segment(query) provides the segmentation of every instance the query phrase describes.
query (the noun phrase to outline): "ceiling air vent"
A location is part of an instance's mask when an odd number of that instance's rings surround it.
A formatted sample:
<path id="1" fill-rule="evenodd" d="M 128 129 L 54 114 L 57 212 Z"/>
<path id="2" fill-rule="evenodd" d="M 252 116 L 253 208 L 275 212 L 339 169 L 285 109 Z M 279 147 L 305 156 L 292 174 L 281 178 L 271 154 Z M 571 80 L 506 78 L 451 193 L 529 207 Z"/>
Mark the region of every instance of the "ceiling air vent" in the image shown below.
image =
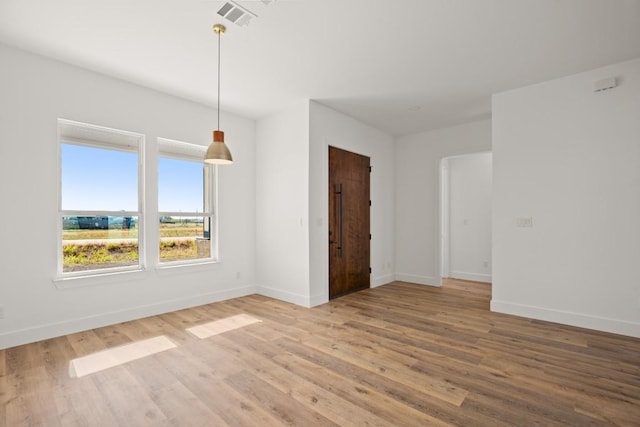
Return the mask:
<path id="1" fill-rule="evenodd" d="M 239 26 L 247 26 L 251 20 L 257 16 L 248 10 L 244 8 L 236 3 L 232 1 L 228 1 L 223 5 L 217 13 L 232 22 Z"/>

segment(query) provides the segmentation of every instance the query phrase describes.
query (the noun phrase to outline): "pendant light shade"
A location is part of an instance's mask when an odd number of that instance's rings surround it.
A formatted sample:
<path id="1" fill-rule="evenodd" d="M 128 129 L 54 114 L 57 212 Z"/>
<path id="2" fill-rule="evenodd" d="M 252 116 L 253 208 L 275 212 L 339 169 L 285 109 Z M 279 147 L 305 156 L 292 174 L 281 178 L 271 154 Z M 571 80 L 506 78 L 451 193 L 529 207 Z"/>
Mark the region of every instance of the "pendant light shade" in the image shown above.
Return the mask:
<path id="1" fill-rule="evenodd" d="M 213 131 L 213 141 L 208 148 L 205 157 L 205 162 L 212 164 L 232 164 L 233 162 L 231 154 L 228 148 L 224 142 L 224 132 L 217 130 Z"/>
<path id="2" fill-rule="evenodd" d="M 220 130 L 220 40 L 221 34 L 225 32 L 226 28 L 222 24 L 217 24 L 212 28 L 218 35 L 218 74 L 217 87 L 218 91 L 217 104 L 218 129 L 213 132 L 213 141 L 209 146 L 205 155 L 204 162 L 212 164 L 232 164 L 233 162 L 232 156 L 224 141 L 224 132 Z"/>

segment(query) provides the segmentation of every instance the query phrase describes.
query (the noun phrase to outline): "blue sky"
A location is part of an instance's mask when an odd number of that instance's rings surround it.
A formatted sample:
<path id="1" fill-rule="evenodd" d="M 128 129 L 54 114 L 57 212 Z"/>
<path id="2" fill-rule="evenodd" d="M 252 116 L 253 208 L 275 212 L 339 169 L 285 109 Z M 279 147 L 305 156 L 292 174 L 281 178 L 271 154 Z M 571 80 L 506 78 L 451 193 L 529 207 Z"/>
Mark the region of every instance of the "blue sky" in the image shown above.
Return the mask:
<path id="1" fill-rule="evenodd" d="M 159 180 L 159 212 L 203 212 L 203 162 L 195 162 L 165 158 L 160 157 L 159 160 L 158 170 Z"/>
<path id="2" fill-rule="evenodd" d="M 62 210 L 71 210 L 138 211 L 137 165 L 137 154 L 135 153 L 68 144 L 62 144 Z M 160 158 L 158 167 L 159 185 L 159 211 L 191 212 L 195 211 L 202 212 L 203 208 L 202 198 L 202 179 L 203 163 L 163 158 Z"/>

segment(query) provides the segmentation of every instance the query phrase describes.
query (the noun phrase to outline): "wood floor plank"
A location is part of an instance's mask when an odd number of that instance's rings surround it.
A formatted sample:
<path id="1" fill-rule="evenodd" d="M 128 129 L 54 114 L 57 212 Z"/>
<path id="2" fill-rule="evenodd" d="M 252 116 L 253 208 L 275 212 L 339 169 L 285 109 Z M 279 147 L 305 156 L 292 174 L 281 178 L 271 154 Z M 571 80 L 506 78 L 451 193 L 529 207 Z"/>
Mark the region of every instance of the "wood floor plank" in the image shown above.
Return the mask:
<path id="1" fill-rule="evenodd" d="M 43 356 L 39 350 L 39 346 L 38 342 L 33 344 L 23 345 L 11 348 L 6 350 L 5 362 L 7 374 L 31 370 L 43 366 Z"/>
<path id="2" fill-rule="evenodd" d="M 275 357 L 274 361 L 280 364 L 283 368 L 325 390 L 369 413 L 374 415 L 392 425 L 401 425 L 405 426 L 414 425 L 450 425 L 450 424 L 409 407 L 398 401 L 348 378 L 327 370 L 322 367 L 295 355 L 283 353 Z M 350 420 L 367 420 L 362 417 L 357 417 Z M 373 420 L 370 425 L 378 425 Z M 340 383 L 340 387 L 335 386 Z"/>
<path id="3" fill-rule="evenodd" d="M 379 334 L 384 337 L 395 340 L 410 347 L 420 348 L 437 353 L 455 360 L 463 360 L 473 364 L 478 363 L 484 355 L 483 351 L 476 344 L 477 341 L 475 337 L 471 337 L 467 340 L 461 340 L 448 336 L 440 335 L 437 331 L 408 328 L 385 320 L 372 318 L 367 315 L 368 319 L 355 319 L 360 325 L 350 321 L 347 325 L 350 327 L 362 328 L 374 334 Z"/>
<path id="4" fill-rule="evenodd" d="M 168 354 L 166 358 L 162 358 L 160 353 L 132 361 L 127 365 L 132 376 L 146 389 L 149 394 L 153 395 L 160 390 L 172 387 L 178 379 L 167 370 L 167 361 L 170 357 L 174 363 L 179 363 L 186 356 L 180 351 L 175 351 Z"/>
<path id="5" fill-rule="evenodd" d="M 624 397 L 626 401 L 640 405 L 640 387 L 629 382 L 625 383 L 618 380 L 613 380 L 602 375 L 606 368 L 597 369 L 593 367 L 588 371 L 579 371 L 579 377 L 575 368 L 568 366 L 560 366 L 548 362 L 545 357 L 532 357 L 528 355 L 522 355 L 503 353 L 490 354 L 479 366 L 493 368 L 497 371 L 507 372 L 520 375 L 524 378 L 531 378 L 531 381 L 536 381 L 542 383 L 538 387 L 545 391 L 545 386 L 557 386 L 557 393 L 572 393 L 586 392 L 591 396 L 607 398 Z"/>
<path id="6" fill-rule="evenodd" d="M 94 331 L 100 340 L 105 343 L 107 348 L 111 348 L 129 344 L 133 341 L 123 330 L 131 327 L 126 324 L 121 323 L 114 325 L 108 326 L 96 329 Z"/>
<path id="7" fill-rule="evenodd" d="M 230 426 L 225 420 L 216 413 L 208 408 L 200 399 L 180 382 L 177 381 L 172 384 L 153 391 L 151 396 L 153 400 L 173 425 L 177 426 L 194 427 L 200 427 L 217 426 L 221 427 Z M 189 413 L 189 417 L 184 415 Z"/>
<path id="8" fill-rule="evenodd" d="M 162 362 L 170 376 L 177 379 L 210 410 L 223 419 L 225 423 L 233 426 L 250 427 L 257 425 L 285 425 L 254 402 L 231 387 L 224 381 L 226 377 L 240 371 L 243 367 L 235 368 L 229 359 L 233 356 L 219 351 L 217 347 L 203 346 L 197 346 L 189 344 L 176 351 L 159 353 L 156 357 Z M 190 413 L 185 413 L 184 417 L 189 417 Z M 203 343 L 207 343 L 211 340 L 202 340 Z"/>
<path id="9" fill-rule="evenodd" d="M 52 398 L 55 402 L 61 426 L 110 426 L 117 425 L 118 421 L 114 415 L 108 402 L 103 394 L 96 384 L 93 378 L 88 377 L 86 378 L 77 378 L 72 381 L 61 383 L 55 386 L 52 392 Z"/>
<path id="10" fill-rule="evenodd" d="M 119 324 L 119 333 L 125 337 L 131 342 L 141 341 L 158 337 L 159 336 L 165 335 L 164 332 L 159 332 L 148 327 L 149 322 L 147 317 L 147 322 L 140 321 L 126 322 Z M 116 345 L 109 345 L 112 347 Z"/>
<path id="11" fill-rule="evenodd" d="M 168 322 L 160 316 L 151 317 L 140 319 L 132 322 L 132 327 L 134 330 L 137 325 L 149 331 L 150 335 L 155 336 L 165 336 L 175 343 L 178 344 L 184 344 L 190 342 L 194 342 L 194 338 L 182 326 L 176 326 L 172 323 Z"/>
<path id="12" fill-rule="evenodd" d="M 0 350 L 0 377 L 1 377 L 5 376 L 7 371 L 6 364 L 6 350 Z"/>
<path id="13" fill-rule="evenodd" d="M 547 393 L 543 390 L 532 388 L 532 385 L 509 373 L 497 373 L 493 371 L 479 368 L 475 370 L 456 374 L 450 371 L 449 375 L 452 382 L 472 391 L 475 395 L 484 397 L 486 402 L 491 402 L 499 408 L 504 406 L 511 408 L 517 412 L 530 414 L 534 420 L 544 419 L 548 423 L 574 423 L 580 425 L 585 425 L 589 423 L 589 419 L 575 412 L 572 402 L 560 400 L 559 396 Z M 430 363 L 420 362 L 413 366 L 417 372 L 430 372 L 435 369 Z"/>
<path id="14" fill-rule="evenodd" d="M 6 350 L 0 350 L 0 426 L 6 425 L 6 407 L 8 402 L 11 398 L 6 376 L 7 371 L 6 364 Z"/>
<path id="15" fill-rule="evenodd" d="M 358 292 L 310 309 L 255 295 L 205 305 L 7 349 L 0 351 L 0 426 L 224 425 L 235 426 L 335 425 L 424 426 L 603 425 L 640 426 L 640 339 L 490 312 L 491 286 L 474 282 L 445 280 L 441 289 L 400 282 Z M 155 338 L 168 339 L 177 346 L 78 378 L 69 377 L 69 364 L 72 359 Z M 252 316 L 260 321 L 201 339 L 186 329 L 239 315 Z"/>
<path id="16" fill-rule="evenodd" d="M 0 376 L 0 426 L 7 426 L 7 408 L 10 402 L 16 398 L 16 389 L 15 381 L 13 385 L 10 385 L 8 379 L 8 375 L 4 374 Z"/>
<path id="17" fill-rule="evenodd" d="M 392 427 L 398 424 L 380 418 L 375 414 L 336 395 L 312 383 L 305 380 L 285 369 L 275 365 L 278 369 L 271 367 L 267 369 L 255 369 L 251 372 L 261 379 L 315 412 L 322 414 L 335 424 L 342 426 L 353 424 L 356 419 L 359 424 L 370 426 Z"/>
<path id="18" fill-rule="evenodd" d="M 161 410 L 152 399 L 151 396 L 129 371 L 127 366 L 117 366 L 104 371 L 100 371 L 92 375 L 97 387 L 103 395 L 113 415 L 119 425 L 170 425 L 169 421 Z"/>
<path id="19" fill-rule="evenodd" d="M 407 360 L 406 356 L 401 360 L 400 354 L 395 354 L 391 351 L 386 351 L 379 348 L 373 349 L 361 338 L 356 338 L 357 344 L 352 344 L 342 341 L 330 340 L 316 337 L 305 341 L 304 345 L 335 356 L 357 366 L 398 382 L 412 389 L 417 390 L 440 400 L 459 406 L 467 395 L 467 391 L 452 384 L 436 376 L 426 375 L 420 377 L 411 371 L 411 366 L 415 363 L 415 359 Z"/>
<path id="20" fill-rule="evenodd" d="M 290 395 L 282 392 L 256 376 L 247 371 L 241 371 L 241 372 L 228 377 L 225 381 L 242 394 L 249 397 L 252 401 L 256 402 L 264 408 L 269 411 L 277 418 L 283 420 L 286 425 L 295 426 L 338 426 L 338 425 L 319 413 L 309 409 L 295 400 L 290 398 Z"/>
<path id="21" fill-rule="evenodd" d="M 458 312 L 451 311 L 449 312 L 441 312 L 429 317 L 433 320 L 439 323 L 447 324 L 461 330 L 468 330 L 480 333 L 487 333 L 491 330 L 493 326 L 484 320 L 478 321 L 477 319 L 466 318 Z"/>
<path id="22" fill-rule="evenodd" d="M 640 415 L 637 409 L 639 404 L 618 400 L 620 399 L 603 399 L 586 395 L 583 399 L 575 402 L 575 408 L 576 412 L 583 414 L 601 421 L 609 425 L 636 426 L 640 426 Z"/>
<path id="23" fill-rule="evenodd" d="M 55 379 L 56 384 L 63 384 L 68 377 L 69 371 L 69 361 L 77 357 L 77 354 L 71 345 L 66 336 L 65 336 L 39 342 L 39 351 L 42 353 L 43 365 L 50 376 Z"/>
<path id="24" fill-rule="evenodd" d="M 357 384 L 356 392 L 366 394 L 366 390 L 371 389 L 429 418 L 430 422 L 423 424 L 418 416 L 415 423 L 408 421 L 405 425 L 423 425 L 438 424 L 431 419 L 438 420 L 442 423 L 454 425 L 480 425 L 489 426 L 498 425 L 495 420 L 482 419 L 481 413 L 470 417 L 464 413 L 455 405 L 442 401 L 420 391 L 411 389 L 402 384 L 345 361 L 330 354 L 314 351 L 302 344 L 287 339 L 283 339 L 277 343 L 283 350 L 322 368 L 327 372 L 332 372 Z"/>
<path id="25" fill-rule="evenodd" d="M 60 424 L 55 403 L 51 398 L 51 393 L 55 386 L 55 383 L 47 373 L 44 365 L 23 370 L 7 377 L 8 388 L 12 390 L 13 398 L 8 402 L 6 411 L 7 415 L 7 426 L 20 425 L 40 425 L 45 419 L 48 425 L 57 426 Z"/>
<path id="26" fill-rule="evenodd" d="M 95 330 L 89 330 L 65 336 L 78 357 L 80 357 L 100 351 L 108 348 L 107 344 L 96 334 Z"/>
<path id="27" fill-rule="evenodd" d="M 533 412 L 528 413 L 526 420 L 526 424 L 523 424 L 522 412 L 521 407 L 513 406 L 507 401 L 482 393 L 472 392 L 462 405 L 462 409 L 474 413 L 481 414 L 490 419 L 495 420 L 510 426 L 530 425 L 545 426 L 556 426 L 560 427 L 566 425 L 557 421 L 549 419 Z"/>
<path id="28" fill-rule="evenodd" d="M 227 349 L 234 349 L 237 354 L 242 354 L 242 359 L 247 362 L 246 369 L 251 371 L 255 375 L 282 392 L 287 394 L 309 408 L 319 412 L 327 418 L 341 426 L 351 425 L 355 419 L 361 425 L 383 426 L 388 425 L 397 425 L 398 414 L 386 421 L 371 411 L 371 406 L 365 409 L 337 395 L 330 389 L 324 389 L 314 381 L 310 381 L 296 374 L 282 365 L 282 360 L 277 362 L 276 358 L 282 355 L 275 344 L 252 340 L 251 336 L 236 333 L 216 339 L 216 343 Z M 429 419 L 430 424 L 435 425 L 437 420 Z M 345 378 L 340 378 L 340 382 L 344 382 Z M 407 413 L 407 408 L 402 409 Z"/>
<path id="29" fill-rule="evenodd" d="M 562 348 L 527 343 L 522 341 L 493 337 L 481 338 L 480 344 L 487 352 L 495 352 L 499 354 L 518 354 L 534 360 L 539 360 L 551 366 L 570 371 L 569 375 L 573 375 L 579 378 L 581 373 L 588 375 L 596 374 L 628 385 L 639 386 L 640 377 L 625 371 L 626 364 L 611 363 L 615 358 L 594 357 L 581 351 L 569 350 Z"/>

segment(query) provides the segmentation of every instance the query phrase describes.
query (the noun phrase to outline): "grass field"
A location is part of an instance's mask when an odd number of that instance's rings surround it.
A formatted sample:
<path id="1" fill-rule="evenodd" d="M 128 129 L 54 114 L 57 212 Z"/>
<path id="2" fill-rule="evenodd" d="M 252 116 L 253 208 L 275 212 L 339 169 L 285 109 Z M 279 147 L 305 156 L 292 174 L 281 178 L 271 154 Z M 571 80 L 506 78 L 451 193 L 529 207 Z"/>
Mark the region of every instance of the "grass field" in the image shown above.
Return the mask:
<path id="1" fill-rule="evenodd" d="M 137 241 L 121 241 L 121 239 L 138 239 L 138 227 L 129 229 L 109 229 L 103 230 L 95 229 L 75 229 L 63 231 L 63 271 L 67 272 L 92 269 L 99 269 L 119 266 L 134 265 L 138 263 L 138 246 Z M 203 224 L 186 223 L 188 224 L 160 224 L 160 261 L 173 261 L 203 258 L 202 254 L 198 254 L 196 238 L 203 235 Z M 172 236 L 177 240 L 171 240 Z M 114 242 L 108 241 L 118 239 Z"/>

